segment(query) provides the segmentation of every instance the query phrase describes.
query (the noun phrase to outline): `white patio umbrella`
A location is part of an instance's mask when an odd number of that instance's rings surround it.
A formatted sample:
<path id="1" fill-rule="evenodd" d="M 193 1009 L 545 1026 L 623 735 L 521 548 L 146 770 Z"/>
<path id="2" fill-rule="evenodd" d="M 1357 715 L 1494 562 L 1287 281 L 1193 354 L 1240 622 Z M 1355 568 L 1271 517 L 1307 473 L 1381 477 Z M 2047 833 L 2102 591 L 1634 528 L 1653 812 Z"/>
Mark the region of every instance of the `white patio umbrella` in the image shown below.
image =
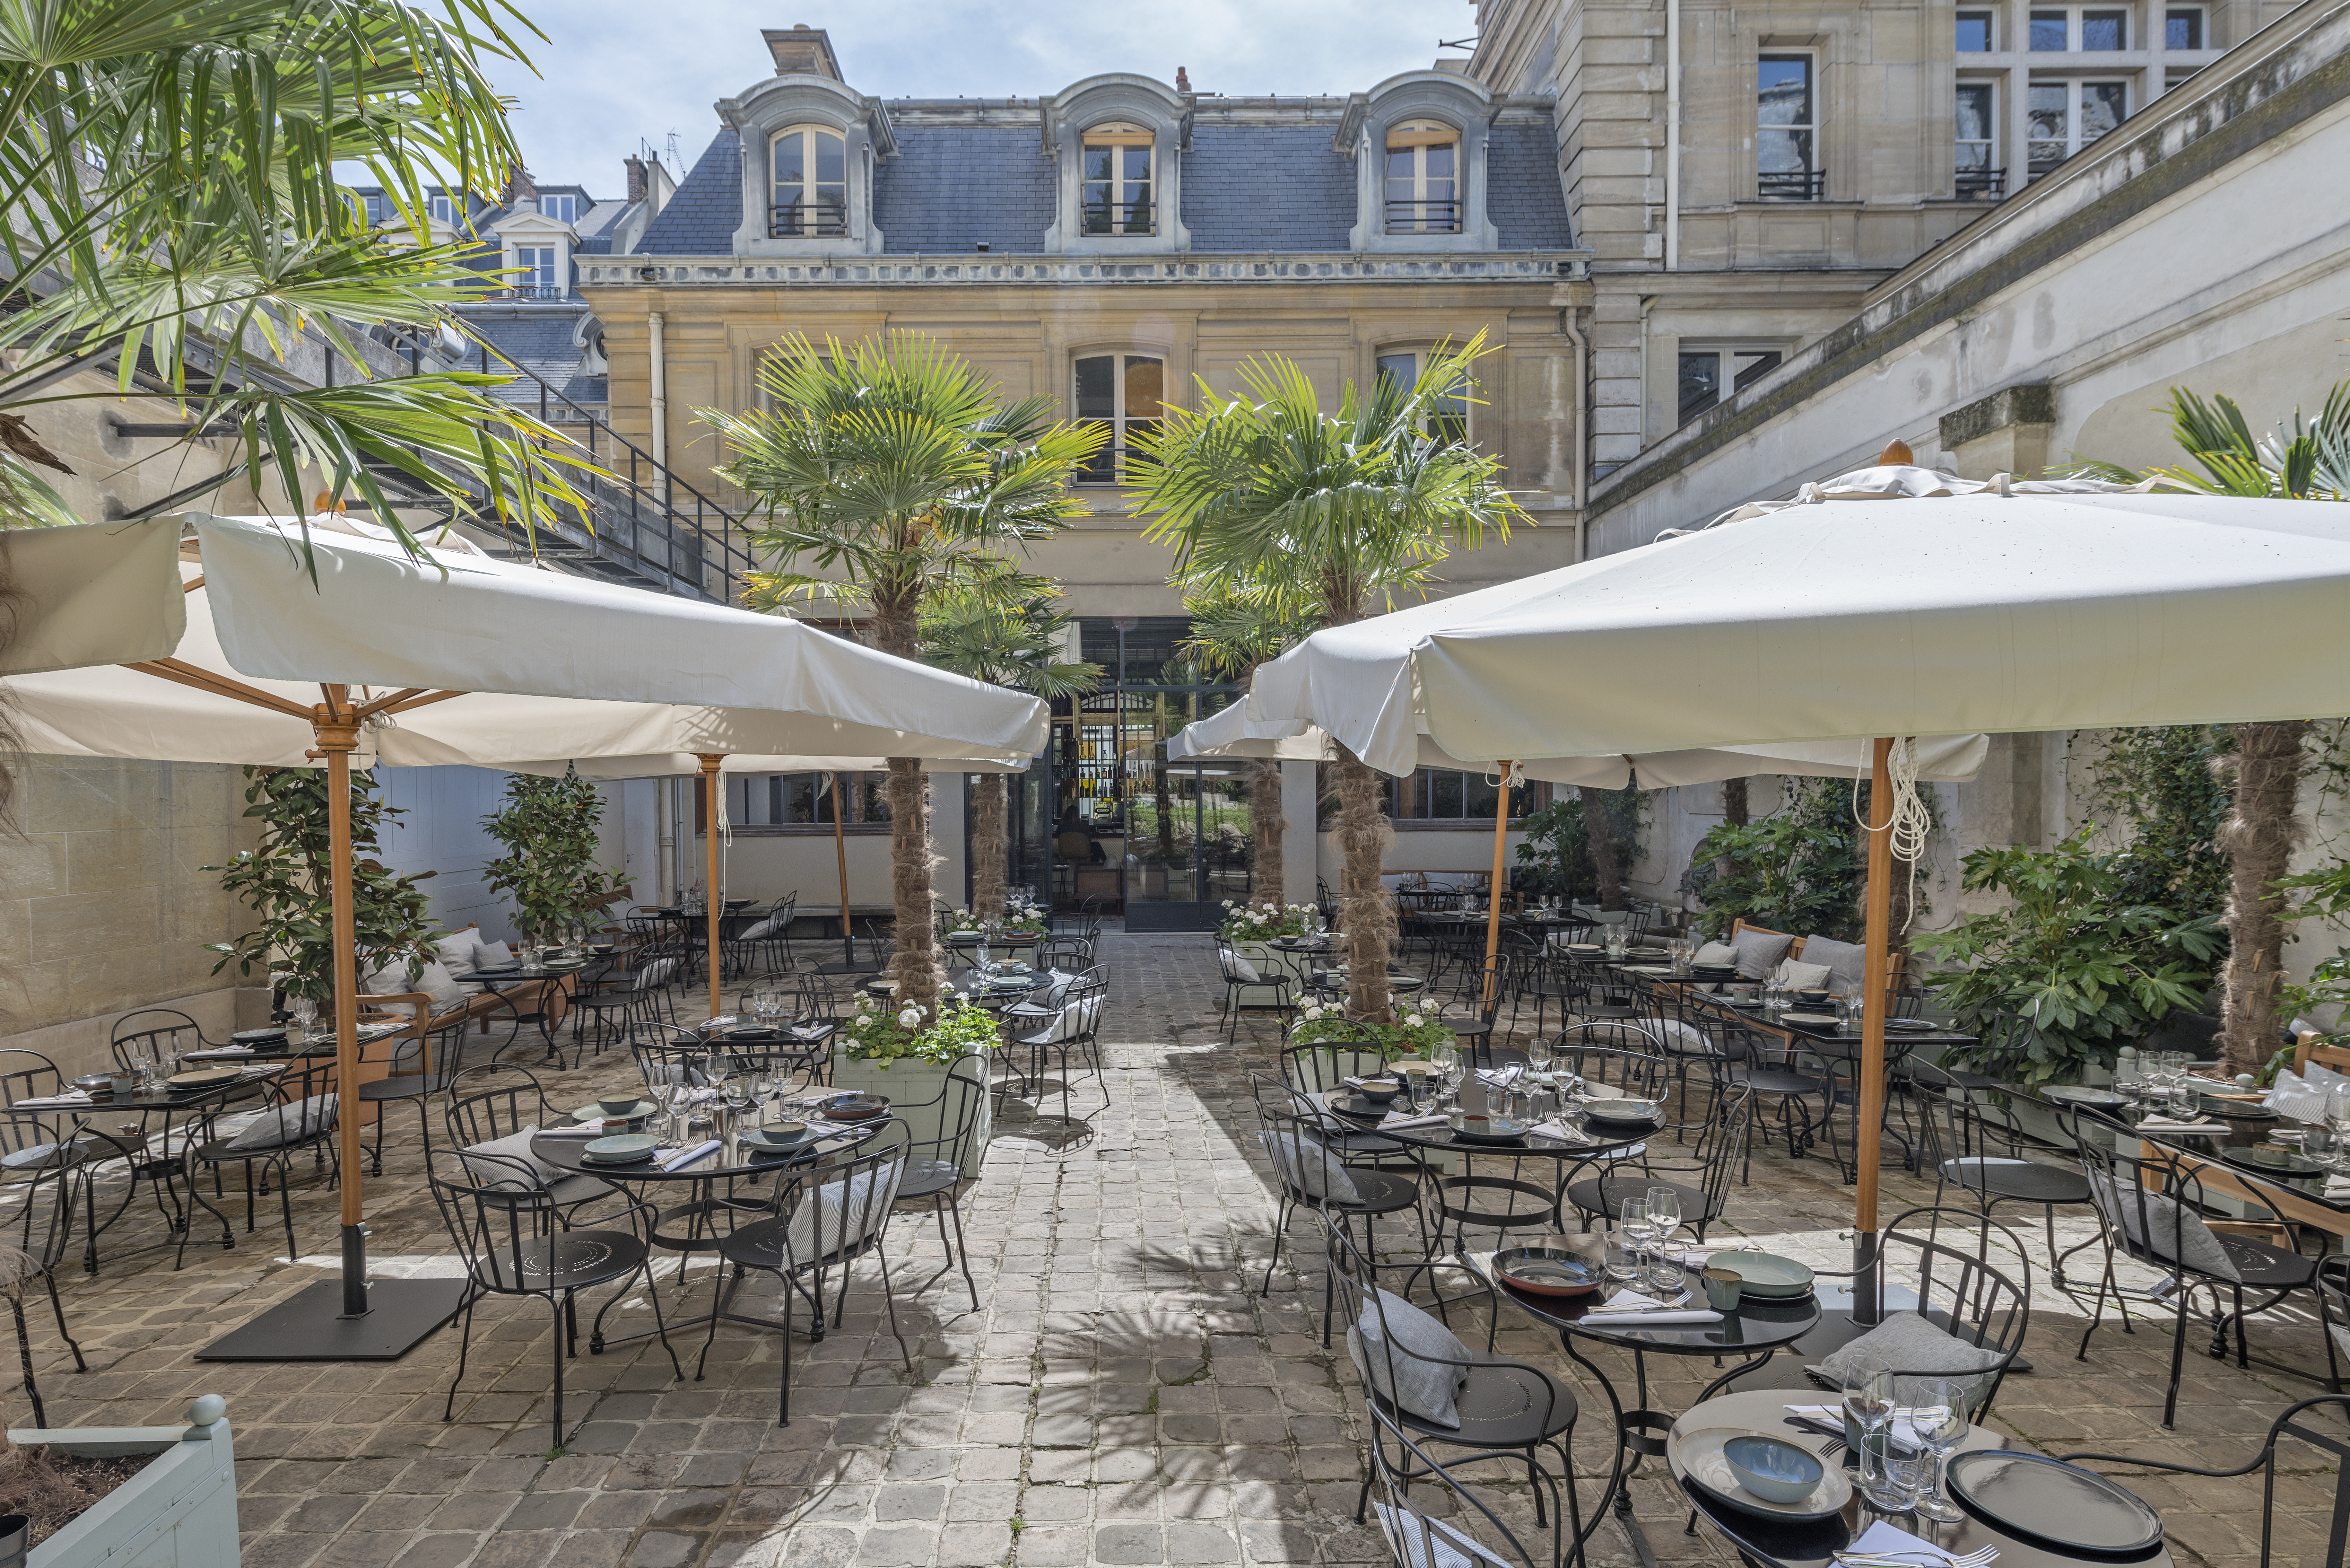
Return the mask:
<path id="1" fill-rule="evenodd" d="M 420 563 L 391 545 L 326 519 L 303 547 L 288 524 L 190 514 L 203 573 L 183 584 L 190 628 L 175 656 L 124 667 L 181 689 L 174 702 L 124 717 L 118 671 L 65 671 L 6 680 L 32 743 L 55 752 L 265 763 L 283 757 L 292 725 L 307 725 L 328 772 L 335 1010 L 341 1083 L 357 1080 L 357 995 L 348 784 L 353 757 L 372 753 L 387 722 L 452 703 L 492 710 L 521 757 L 722 749 L 782 753 L 822 750 L 880 755 L 1033 754 L 1045 739 L 1046 711 L 1039 701 L 877 652 L 806 624 L 508 564 L 444 547 Z M 365 1272 L 357 1118 L 341 1117 L 344 1275 L 338 1303 L 308 1291 L 229 1336 L 248 1345 L 207 1347 L 211 1358 L 305 1359 L 399 1355 L 455 1310 L 432 1282 L 391 1282 L 417 1302 L 371 1305 Z M 577 710 L 608 703 L 619 709 L 598 746 Z M 502 698 L 566 699 L 534 710 Z M 452 707 L 441 722 L 463 729 L 467 709 Z M 567 727 L 567 746 L 546 744 L 546 732 Z"/>
<path id="2" fill-rule="evenodd" d="M 173 651 L 185 627 L 178 592 L 176 519 L 150 519 L 84 525 L 0 530 L 0 584 L 5 584 L 14 623 L 5 649 L 0 649 L 0 676 L 164 658 Z"/>
<path id="3" fill-rule="evenodd" d="M 2084 485 L 1977 484 L 1898 463 L 1828 481 L 1780 506 L 1742 508 L 1703 530 L 1497 587 L 1317 633 L 1256 673 L 1251 713 L 1315 722 L 1371 764 L 1394 773 L 1412 765 L 1422 732 L 1461 760 L 1872 739 L 1873 756 L 1857 1231 L 1866 1250 L 1875 1246 L 1896 736 L 2314 718 L 2350 713 L 2350 505 L 2142 493 Z"/>
<path id="4" fill-rule="evenodd" d="M 1647 753 L 1517 760 L 1497 764 L 1513 784 L 1524 778 L 1612 790 L 1624 788 L 1637 774 L 1644 788 L 1701 784 L 1762 774 L 1830 777 L 1864 777 L 1870 771 L 1866 747 L 1846 742 L 1792 742 L 1778 746 L 1731 747 Z M 1243 701 L 1185 727 L 1169 741 L 1170 762 L 1211 757 L 1271 757 L 1326 762 L 1335 754 L 1329 733 L 1303 721 L 1251 717 Z M 1975 775 L 1988 753 L 1989 737 L 1977 734 L 1922 738 L 1917 743 L 1919 781 L 1963 783 Z M 1509 792 L 1497 791 L 1487 926 L 1487 950 L 1482 1002 L 1489 1007 L 1495 1000 Z M 1488 764 L 1452 757 L 1423 732 L 1418 742 L 1415 766 L 1473 771 Z"/>

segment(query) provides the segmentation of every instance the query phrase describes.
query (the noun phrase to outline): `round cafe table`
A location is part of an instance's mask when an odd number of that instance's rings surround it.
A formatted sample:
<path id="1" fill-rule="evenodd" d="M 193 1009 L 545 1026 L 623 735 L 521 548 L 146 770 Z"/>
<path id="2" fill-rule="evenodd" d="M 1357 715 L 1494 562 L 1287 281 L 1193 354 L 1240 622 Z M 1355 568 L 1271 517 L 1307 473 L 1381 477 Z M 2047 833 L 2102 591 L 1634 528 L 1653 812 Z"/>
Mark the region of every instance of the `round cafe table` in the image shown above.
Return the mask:
<path id="1" fill-rule="evenodd" d="M 1691 1484 L 1676 1461 L 1670 1468 L 1696 1513 L 1749 1563 L 1766 1568 L 1834 1568 L 1833 1552 L 1847 1549 L 1879 1517 L 1890 1517 L 1897 1527 L 1955 1555 L 1995 1546 L 1999 1553 L 1996 1568 L 2070 1568 L 2093 1559 L 2057 1552 L 2017 1538 L 1973 1518 L 1942 1522 L 1910 1514 L 1883 1516 L 1856 1493 L 1838 1516 L 1808 1523 L 1774 1521 L 1721 1502 Z M 1733 1393 L 1696 1404 L 1673 1425 L 1683 1433 L 1716 1427 L 1732 1427 L 1773 1436 L 1808 1449 L 1833 1466 L 1850 1457 L 1835 1439 L 1796 1429 L 1783 1406 L 1790 1402 L 1835 1405 L 1837 1397 L 1825 1392 L 1808 1400 L 1788 1389 Z M 2000 1434 L 1980 1425 L 1970 1427 L 1956 1450 L 2004 1449 L 2012 1445 Z M 2164 1546 L 2132 1561 L 2143 1568 L 2169 1568 L 2172 1559 Z M 1921 1558 L 1918 1568 L 1930 1568 Z"/>
<path id="2" fill-rule="evenodd" d="M 803 1148 L 780 1154 L 753 1153 L 746 1147 L 730 1162 L 723 1146 L 692 1165 L 668 1170 L 654 1158 L 619 1166 L 587 1160 L 583 1149 L 593 1138 L 541 1132 L 532 1141 L 533 1156 L 565 1173 L 640 1189 L 649 1199 L 655 1190 L 681 1190 L 689 1195 L 686 1202 L 665 1210 L 656 1209 L 652 1238 L 654 1244 L 671 1251 L 708 1251 L 716 1241 L 705 1224 L 728 1199 L 718 1195 L 723 1182 L 730 1195 L 736 1183 L 760 1183 L 778 1175 L 795 1176 L 822 1168 L 854 1151 L 891 1119 L 884 1114 L 863 1123 L 841 1124 Z M 622 1297 L 617 1296 L 597 1314 L 590 1338 L 590 1354 L 599 1354 L 608 1345 L 656 1335 L 660 1329 L 610 1337 L 603 1333 L 603 1314 Z M 675 1330 L 711 1323 L 713 1314 L 705 1314 L 692 1319 L 669 1321 L 667 1328 Z M 660 1225 L 675 1219 L 688 1225 L 686 1235 L 663 1235 Z M 823 1324 L 818 1321 L 815 1334 L 821 1338 Z"/>

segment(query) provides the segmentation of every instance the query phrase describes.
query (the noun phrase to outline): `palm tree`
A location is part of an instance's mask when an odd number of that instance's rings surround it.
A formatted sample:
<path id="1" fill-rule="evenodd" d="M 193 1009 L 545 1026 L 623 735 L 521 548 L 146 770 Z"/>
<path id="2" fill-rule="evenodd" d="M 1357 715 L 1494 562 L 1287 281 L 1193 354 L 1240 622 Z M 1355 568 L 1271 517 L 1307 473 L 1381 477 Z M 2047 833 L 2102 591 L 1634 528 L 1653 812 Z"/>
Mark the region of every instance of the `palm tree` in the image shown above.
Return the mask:
<path id="1" fill-rule="evenodd" d="M 1179 555 L 1173 579 L 1186 586 L 1294 580 L 1313 598 L 1325 625 L 1340 627 L 1391 607 L 1398 591 L 1422 588 L 1452 547 L 1473 548 L 1524 514 L 1496 482 L 1500 462 L 1441 434 L 1471 384 L 1471 366 L 1484 352 L 1482 333 L 1461 348 L 1433 352 L 1411 386 L 1380 376 L 1367 394 L 1347 382 L 1336 414 L 1325 414 L 1309 377 L 1286 358 L 1251 360 L 1239 372 L 1247 396 L 1223 399 L 1201 383 L 1198 411 L 1169 408 L 1160 431 L 1139 440 L 1128 476 L 1137 504 L 1158 512 L 1144 537 L 1173 543 Z M 1340 918 L 1349 938 L 1349 1012 L 1357 1018 L 1384 1023 L 1390 1017 L 1387 967 L 1396 919 L 1379 878 L 1388 832 L 1379 774 L 1341 744 L 1333 766 L 1339 805 L 1337 830 L 1343 862 Z"/>
<path id="2" fill-rule="evenodd" d="M 1259 584 L 1228 581 L 1193 588 L 1183 604 L 1192 624 L 1180 648 L 1204 672 L 1247 687 L 1258 667 L 1307 636 L 1318 623 L 1315 605 L 1301 601 L 1287 583 Z M 1247 788 L 1251 824 L 1250 898 L 1253 902 L 1285 902 L 1282 844 L 1285 827 L 1279 762 L 1269 757 L 1248 761 Z"/>
<path id="3" fill-rule="evenodd" d="M 786 339 L 764 364 L 759 379 L 773 407 L 740 415 L 704 408 L 697 415 L 718 429 L 735 456 L 720 472 L 764 506 L 764 523 L 749 531 L 752 548 L 779 569 L 750 575 L 746 603 L 767 611 L 806 598 L 870 607 L 874 645 L 901 658 L 921 654 L 920 615 L 929 595 L 984 569 L 1002 548 L 1049 536 L 1083 511 L 1067 484 L 1103 441 L 1099 429 L 1050 421 L 1047 399 L 1000 403 L 986 375 L 922 337 L 898 334 L 849 346 L 829 337 L 820 351 L 803 336 Z M 888 759 L 887 799 L 891 825 L 896 997 L 934 1016 L 941 976 L 932 929 L 932 881 L 926 776 L 916 759 Z"/>
<path id="4" fill-rule="evenodd" d="M 920 625 L 924 661 L 962 675 L 1050 699 L 1079 696 L 1097 686 L 1102 672 L 1098 664 L 1064 658 L 1069 618 L 1052 608 L 1059 590 L 1049 578 L 1022 573 L 1006 558 L 974 557 L 967 576 L 931 594 L 922 606 Z M 983 917 L 1000 915 L 1006 906 L 1008 846 L 1006 774 L 999 773 L 974 775 L 972 813 L 972 912 Z"/>
<path id="5" fill-rule="evenodd" d="M 492 292 L 501 281 L 466 264 L 479 244 L 427 244 L 425 187 L 494 189 L 519 161 L 501 97 L 481 70 L 484 57 L 523 59 L 508 30 L 529 26 L 504 0 L 442 0 L 436 8 L 383 0 L 217 0 L 109 5 L 94 0 L 16 0 L 0 10 L 0 228 L 10 289 L 28 303 L 0 321 L 0 526 L 79 521 L 39 471 L 69 472 L 38 430 L 52 405 L 133 395 L 173 400 L 195 439 L 227 439 L 240 453 L 213 483 L 274 475 L 289 497 L 308 495 L 305 469 L 322 474 L 329 496 L 359 498 L 413 546 L 379 476 L 529 525 L 553 504 L 580 504 L 563 471 L 587 467 L 569 438 L 487 395 L 508 379 L 458 371 L 369 381 L 353 333 L 458 326 L 449 306 Z M 358 199 L 337 182 L 337 164 L 365 168 L 394 196 L 417 244 L 397 248 L 371 231 Z M 303 327 L 313 328 L 362 378 L 309 389 L 290 385 L 279 367 Z M 105 392 L 60 389 L 91 369 L 113 379 Z"/>
<path id="6" fill-rule="evenodd" d="M 2218 836 L 2230 860 L 2230 893 L 2225 914 L 2230 951 L 2222 976 L 2220 1046 L 2225 1072 L 2257 1072 L 2277 1050 L 2277 992 L 2282 981 L 2287 895 L 2276 888 L 2304 830 L 2297 808 L 2308 721 L 2232 724 L 2233 752 L 2218 764 L 2231 785 L 2232 807 Z M 2299 409 L 2267 438 L 2255 437 L 2238 403 L 2223 394 L 2207 401 L 2185 388 L 2171 388 L 2173 438 L 2202 471 L 2175 465 L 2143 474 L 2109 462 L 2088 461 L 2074 472 L 2133 483 L 2158 479 L 2163 487 L 2237 497 L 2350 500 L 2350 379 L 2334 386 L 2314 422 L 2304 427 Z"/>

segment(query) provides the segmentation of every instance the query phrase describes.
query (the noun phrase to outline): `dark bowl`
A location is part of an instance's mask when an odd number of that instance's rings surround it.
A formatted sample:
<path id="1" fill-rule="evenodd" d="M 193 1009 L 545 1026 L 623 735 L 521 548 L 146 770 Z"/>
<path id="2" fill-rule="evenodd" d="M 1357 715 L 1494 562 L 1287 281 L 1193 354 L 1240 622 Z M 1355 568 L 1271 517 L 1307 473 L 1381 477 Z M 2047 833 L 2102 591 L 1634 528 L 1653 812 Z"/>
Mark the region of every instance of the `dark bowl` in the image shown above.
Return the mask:
<path id="1" fill-rule="evenodd" d="M 1700 964 L 1692 966 L 1692 973 L 1699 980 L 1714 982 L 1727 981 L 1736 978 L 1738 971 L 1735 964 Z"/>
<path id="2" fill-rule="evenodd" d="M 839 1096 L 824 1106 L 823 1113 L 827 1119 L 847 1122 L 866 1120 L 885 1113 L 890 1103 L 887 1096 L 872 1094 L 857 1093 Z"/>
<path id="3" fill-rule="evenodd" d="M 1357 1091 L 1365 1099 L 1374 1104 L 1385 1104 L 1393 1099 L 1400 1091 L 1402 1085 L 1399 1080 L 1381 1078 L 1363 1079 L 1357 1086 Z"/>
<path id="4" fill-rule="evenodd" d="M 1820 1008 L 1828 1006 L 1834 993 L 1824 990 L 1806 990 L 1796 992 L 1799 1002 L 1809 1008 Z"/>

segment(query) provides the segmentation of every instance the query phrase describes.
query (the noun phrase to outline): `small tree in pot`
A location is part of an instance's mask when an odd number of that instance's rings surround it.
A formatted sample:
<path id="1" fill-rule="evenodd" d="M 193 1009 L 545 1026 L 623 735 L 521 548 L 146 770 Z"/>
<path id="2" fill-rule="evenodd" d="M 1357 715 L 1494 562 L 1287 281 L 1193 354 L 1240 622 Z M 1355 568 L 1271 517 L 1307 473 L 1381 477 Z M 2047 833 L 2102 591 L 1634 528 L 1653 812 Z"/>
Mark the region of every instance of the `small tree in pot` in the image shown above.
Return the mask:
<path id="1" fill-rule="evenodd" d="M 622 883 L 621 876 L 597 863 L 603 800 L 594 784 L 568 768 L 562 777 L 510 774 L 504 806 L 482 821 L 485 833 L 508 851 L 484 865 L 484 882 L 492 891 L 512 897 L 516 923 L 527 938 L 546 942 L 588 923 L 603 907 L 606 898 Z"/>

